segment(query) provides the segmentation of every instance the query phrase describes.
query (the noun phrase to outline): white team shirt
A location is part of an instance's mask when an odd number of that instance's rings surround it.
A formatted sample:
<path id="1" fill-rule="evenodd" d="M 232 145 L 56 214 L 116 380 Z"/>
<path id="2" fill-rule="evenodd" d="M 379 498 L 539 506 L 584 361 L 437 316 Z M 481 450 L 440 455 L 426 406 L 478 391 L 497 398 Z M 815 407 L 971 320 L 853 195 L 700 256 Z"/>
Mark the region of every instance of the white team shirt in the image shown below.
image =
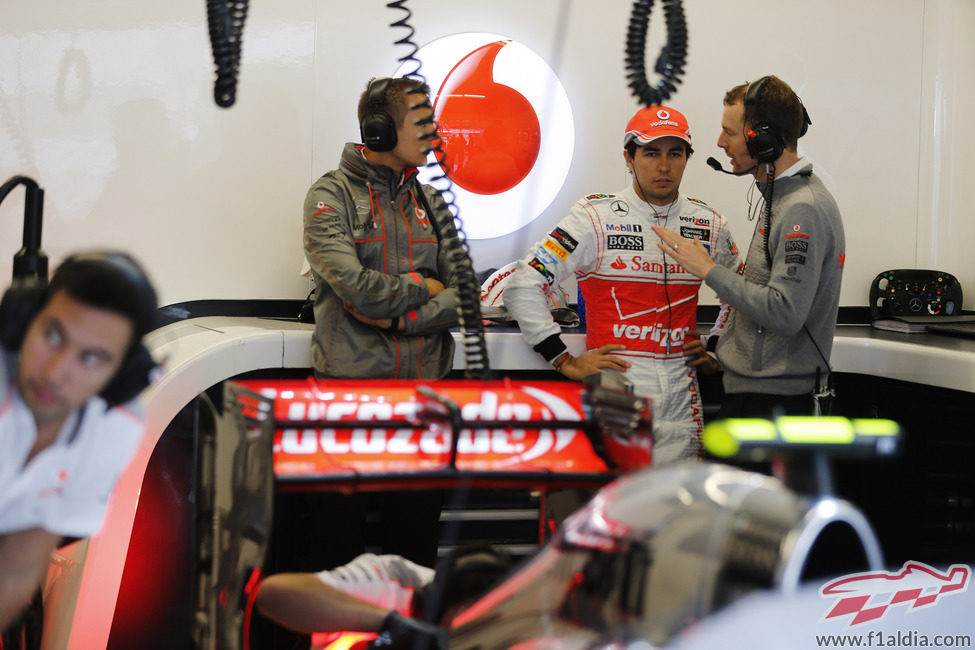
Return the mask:
<path id="1" fill-rule="evenodd" d="M 16 355 L 2 350 L 0 366 L 0 487 L 0 534 L 40 527 L 50 532 L 70 537 L 89 537 L 99 529 L 111 493 L 119 476 L 138 447 L 145 430 L 144 416 L 135 401 L 108 410 L 100 397 L 91 398 L 83 408 L 70 414 L 53 443 L 25 464 L 26 459 L 36 440 L 37 433 L 34 418 L 15 387 Z"/>

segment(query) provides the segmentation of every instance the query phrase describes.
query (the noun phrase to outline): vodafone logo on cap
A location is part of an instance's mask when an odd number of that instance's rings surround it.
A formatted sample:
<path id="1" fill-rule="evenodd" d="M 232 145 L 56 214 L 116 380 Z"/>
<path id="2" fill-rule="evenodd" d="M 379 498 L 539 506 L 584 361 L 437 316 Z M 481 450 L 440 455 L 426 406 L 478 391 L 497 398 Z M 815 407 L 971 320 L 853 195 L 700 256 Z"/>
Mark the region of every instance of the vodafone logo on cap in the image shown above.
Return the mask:
<path id="1" fill-rule="evenodd" d="M 661 120 L 669 120 L 670 118 L 670 112 L 664 109 L 661 109 L 656 112 L 657 117 Z"/>
<path id="2" fill-rule="evenodd" d="M 537 218 L 549 205 L 565 182 L 574 149 L 574 122 L 568 98 L 559 79 L 545 61 L 526 46 L 501 35 L 486 33 L 467 33 L 445 36 L 421 47 L 416 56 L 422 61 L 421 74 L 427 79 L 459 210 L 468 239 L 487 239 L 502 236 L 518 230 Z M 420 180 L 427 183 L 441 174 L 438 168 L 420 169 Z M 414 64 L 404 63 L 393 76 L 411 73 Z"/>

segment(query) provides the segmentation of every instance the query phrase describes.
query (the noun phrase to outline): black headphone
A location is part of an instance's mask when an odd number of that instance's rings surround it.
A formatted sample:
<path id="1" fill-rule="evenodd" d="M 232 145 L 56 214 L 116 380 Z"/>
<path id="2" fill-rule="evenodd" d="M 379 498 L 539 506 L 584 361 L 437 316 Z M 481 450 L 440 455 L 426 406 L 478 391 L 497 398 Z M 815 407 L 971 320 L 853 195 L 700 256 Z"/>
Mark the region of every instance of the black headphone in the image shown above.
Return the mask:
<path id="1" fill-rule="evenodd" d="M 132 258 L 123 253 L 106 251 L 80 253 L 68 257 L 55 272 L 55 286 L 59 277 L 68 277 L 80 267 L 94 268 L 104 275 L 109 274 L 121 280 L 137 298 L 143 312 L 140 316 L 142 323 L 133 322 L 135 338 L 117 372 L 100 394 L 110 407 L 125 403 L 137 396 L 150 382 L 151 376 L 158 367 L 141 341 L 142 336 L 156 326 L 156 294 L 147 276 Z M 0 300 L 0 345 L 11 350 L 19 350 L 30 324 L 45 305 L 50 294 L 48 284 L 43 277 L 31 276 L 15 279 Z"/>
<path id="2" fill-rule="evenodd" d="M 785 148 L 785 142 L 780 133 L 769 122 L 762 122 L 753 125 L 746 133 L 746 146 L 751 157 L 761 163 L 773 162 L 781 156 Z M 753 107 L 761 103 L 761 97 L 764 87 L 771 77 L 765 76 L 756 81 L 749 84 L 744 96 L 745 116 L 745 121 L 749 122 L 749 107 Z M 802 110 L 803 116 L 800 128 L 799 137 L 805 135 L 811 122 L 807 112 L 800 99 L 796 96 Z"/>
<path id="3" fill-rule="evenodd" d="M 389 77 L 371 79 L 367 88 L 366 95 L 367 110 L 360 123 L 360 132 L 363 143 L 372 151 L 381 152 L 392 151 L 398 142 L 397 128 L 394 120 L 386 110 L 387 99 L 386 94 L 391 81 Z"/>

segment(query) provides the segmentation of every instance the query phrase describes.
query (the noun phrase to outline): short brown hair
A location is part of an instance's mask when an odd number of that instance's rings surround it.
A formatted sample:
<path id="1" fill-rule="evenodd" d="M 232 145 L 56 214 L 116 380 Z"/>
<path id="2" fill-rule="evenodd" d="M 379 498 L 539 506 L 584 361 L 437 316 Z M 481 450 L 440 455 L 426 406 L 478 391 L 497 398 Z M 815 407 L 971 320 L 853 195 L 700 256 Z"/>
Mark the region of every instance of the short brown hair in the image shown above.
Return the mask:
<path id="1" fill-rule="evenodd" d="M 397 77 L 390 80 L 382 101 L 378 107 L 370 107 L 368 101 L 369 87 L 371 80 L 361 95 L 358 104 L 358 118 L 360 125 L 366 115 L 376 110 L 388 113 L 398 128 L 402 125 L 408 110 L 429 100 L 429 87 L 426 83 L 413 79 L 402 77 Z"/>
<path id="2" fill-rule="evenodd" d="M 795 150 L 803 123 L 803 110 L 801 102 L 789 85 L 774 75 L 766 76 L 757 103 L 745 107 L 745 124 L 752 127 L 761 124 L 768 124 L 781 138 L 787 148 Z M 750 84 L 745 82 L 732 88 L 725 94 L 724 105 L 743 103 Z"/>

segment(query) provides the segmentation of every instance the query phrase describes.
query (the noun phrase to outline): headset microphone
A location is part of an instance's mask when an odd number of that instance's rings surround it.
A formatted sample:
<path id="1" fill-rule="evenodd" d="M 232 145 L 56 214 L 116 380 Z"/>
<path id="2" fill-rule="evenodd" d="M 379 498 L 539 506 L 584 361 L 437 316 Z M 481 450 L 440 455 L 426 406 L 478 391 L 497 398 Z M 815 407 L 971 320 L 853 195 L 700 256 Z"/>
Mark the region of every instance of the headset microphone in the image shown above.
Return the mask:
<path id="1" fill-rule="evenodd" d="M 726 174 L 737 176 L 741 176 L 749 174 L 755 170 L 756 166 L 744 171 L 736 172 L 724 170 L 720 162 L 710 156 L 705 162 L 713 169 Z"/>

